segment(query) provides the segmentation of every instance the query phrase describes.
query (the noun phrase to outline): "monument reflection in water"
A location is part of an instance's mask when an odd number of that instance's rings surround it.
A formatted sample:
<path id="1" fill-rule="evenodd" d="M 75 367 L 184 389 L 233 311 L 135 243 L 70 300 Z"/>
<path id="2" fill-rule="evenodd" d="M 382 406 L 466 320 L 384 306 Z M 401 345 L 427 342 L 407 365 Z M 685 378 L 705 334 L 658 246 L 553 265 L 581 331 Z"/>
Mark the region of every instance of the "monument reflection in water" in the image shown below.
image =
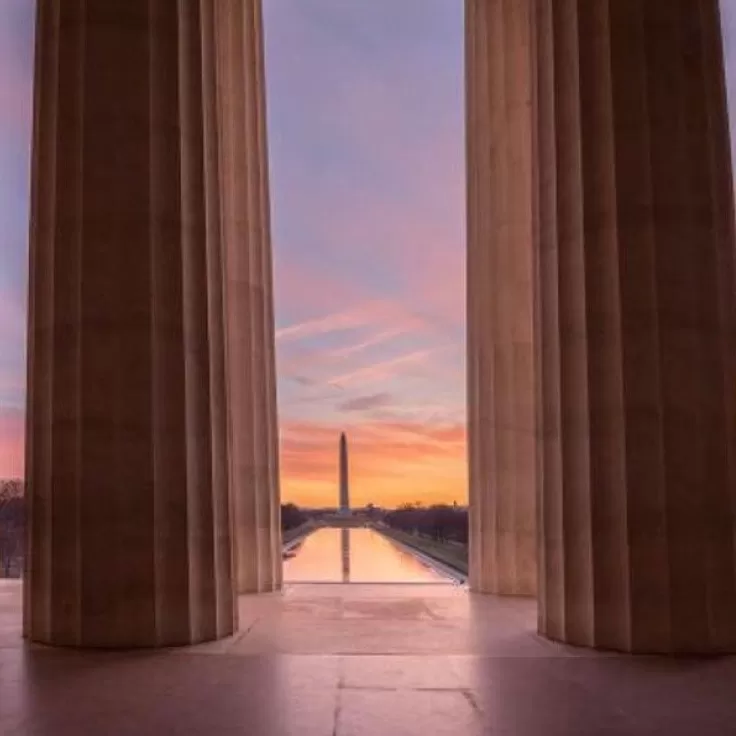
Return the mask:
<path id="1" fill-rule="evenodd" d="M 336 526 L 319 529 L 307 537 L 295 550 L 295 555 L 284 562 L 284 581 L 289 582 L 374 583 L 392 582 L 397 583 L 446 583 L 450 581 L 411 553 L 373 529 L 342 526 L 348 521 L 343 518 Z M 346 435 L 342 432 L 339 443 L 339 474 L 338 517 L 352 517 L 350 505 L 348 447 Z"/>
<path id="2" fill-rule="evenodd" d="M 342 581 L 345 583 L 350 582 L 350 529 L 341 529 L 341 541 L 342 563 Z"/>
<path id="3" fill-rule="evenodd" d="M 284 562 L 284 580 L 288 582 L 417 583 L 450 583 L 448 579 L 390 540 L 371 528 L 324 528 L 316 531 L 305 539 L 294 557 Z"/>

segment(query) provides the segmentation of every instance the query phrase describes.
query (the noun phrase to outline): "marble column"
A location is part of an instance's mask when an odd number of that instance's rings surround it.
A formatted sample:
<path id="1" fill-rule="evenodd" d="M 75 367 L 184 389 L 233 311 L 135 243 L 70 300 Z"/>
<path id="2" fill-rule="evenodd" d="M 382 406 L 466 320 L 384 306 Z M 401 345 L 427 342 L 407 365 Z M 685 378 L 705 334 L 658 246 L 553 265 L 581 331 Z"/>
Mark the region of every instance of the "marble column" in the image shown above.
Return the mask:
<path id="1" fill-rule="evenodd" d="M 485 593 L 535 595 L 537 574 L 536 507 L 537 423 L 535 409 L 534 293 L 532 185 L 532 64 L 530 0 L 466 0 L 467 155 L 468 196 L 467 269 L 468 309 L 468 402 L 470 485 L 470 577 L 472 589 Z"/>
<path id="2" fill-rule="evenodd" d="M 27 480 L 29 519 L 24 633 L 32 640 L 51 644 L 91 647 L 135 647 L 186 644 L 229 635 L 236 626 L 229 484 L 224 295 L 214 14 L 211 0 L 38 0 L 30 275 Z"/>
<path id="3" fill-rule="evenodd" d="M 223 218 L 225 241 L 228 389 L 230 400 L 230 466 L 235 520 L 237 591 L 242 593 L 271 591 L 280 588 L 282 582 L 278 434 L 275 369 L 275 344 L 266 125 L 264 56 L 261 0 L 218 0 L 214 3 L 218 30 L 222 146 L 221 161 L 224 187 Z"/>
<path id="4" fill-rule="evenodd" d="M 538 118 L 537 137 L 544 468 L 541 496 L 539 624 L 543 634 L 569 643 L 634 652 L 701 653 L 736 652 L 736 283 L 734 279 L 734 213 L 721 32 L 717 0 L 536 0 Z"/>

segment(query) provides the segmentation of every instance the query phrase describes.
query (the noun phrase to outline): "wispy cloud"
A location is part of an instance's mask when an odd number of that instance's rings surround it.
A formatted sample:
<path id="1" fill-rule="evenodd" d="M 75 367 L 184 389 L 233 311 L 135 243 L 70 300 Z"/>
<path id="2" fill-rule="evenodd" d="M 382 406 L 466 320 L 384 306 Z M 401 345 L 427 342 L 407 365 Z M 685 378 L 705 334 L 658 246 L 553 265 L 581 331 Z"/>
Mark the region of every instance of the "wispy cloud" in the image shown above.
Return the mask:
<path id="1" fill-rule="evenodd" d="M 278 329 L 275 337 L 280 341 L 302 339 L 330 333 L 349 330 L 370 324 L 372 320 L 370 314 L 364 310 L 360 311 L 335 313 L 322 318 L 307 321 Z"/>
<path id="2" fill-rule="evenodd" d="M 366 350 L 386 343 L 407 333 L 408 327 L 403 327 L 385 330 L 373 335 L 355 344 L 350 345 L 337 349 L 331 351 L 331 355 L 336 358 L 344 358 L 355 355 Z"/>
<path id="3" fill-rule="evenodd" d="M 372 326 L 390 325 L 390 327 L 369 338 L 342 350 L 332 351 L 336 356 L 349 354 L 386 341 L 403 333 L 428 329 L 427 321 L 408 310 L 397 301 L 386 299 L 375 299 L 360 304 L 350 309 L 338 311 L 313 319 L 284 326 L 277 330 L 276 335 L 280 342 L 303 340 L 332 333 L 349 331 Z"/>
<path id="4" fill-rule="evenodd" d="M 361 412 L 387 407 L 395 403 L 394 397 L 388 393 L 378 393 L 373 395 L 361 396 L 344 402 L 339 406 L 339 410 L 346 413 Z"/>
<path id="5" fill-rule="evenodd" d="M 423 363 L 439 349 L 430 349 L 428 350 L 416 351 L 388 360 L 380 362 L 331 378 L 327 384 L 334 386 L 344 386 L 357 383 L 369 383 L 390 378 L 407 366 Z"/>
<path id="6" fill-rule="evenodd" d="M 373 375 L 388 377 L 391 367 L 419 360 L 422 353 L 434 349 L 438 337 L 426 321 L 392 300 L 374 300 L 360 304 L 353 309 L 337 312 L 281 328 L 278 333 L 278 365 L 282 378 L 292 380 L 304 386 L 329 386 L 340 389 L 352 381 L 352 375 L 370 380 Z"/>

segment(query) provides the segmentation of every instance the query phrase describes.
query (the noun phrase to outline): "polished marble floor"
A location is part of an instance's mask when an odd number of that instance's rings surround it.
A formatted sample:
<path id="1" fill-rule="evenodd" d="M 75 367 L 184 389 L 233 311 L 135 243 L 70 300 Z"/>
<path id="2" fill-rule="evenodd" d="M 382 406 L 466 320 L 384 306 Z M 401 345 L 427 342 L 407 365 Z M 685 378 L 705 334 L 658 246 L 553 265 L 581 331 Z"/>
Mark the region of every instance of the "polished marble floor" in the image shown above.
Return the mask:
<path id="1" fill-rule="evenodd" d="M 0 581 L 0 734 L 76 735 L 221 734 L 324 736 L 409 736 L 499 734 L 505 736 L 573 736 L 630 734 L 652 736 L 736 736 L 736 659 L 633 658 L 554 645 L 534 634 L 535 611 L 533 601 L 472 596 L 454 585 L 292 585 L 281 595 L 241 598 L 241 632 L 222 642 L 179 650 L 126 653 L 78 652 L 23 645 L 20 636 L 20 584 Z"/>

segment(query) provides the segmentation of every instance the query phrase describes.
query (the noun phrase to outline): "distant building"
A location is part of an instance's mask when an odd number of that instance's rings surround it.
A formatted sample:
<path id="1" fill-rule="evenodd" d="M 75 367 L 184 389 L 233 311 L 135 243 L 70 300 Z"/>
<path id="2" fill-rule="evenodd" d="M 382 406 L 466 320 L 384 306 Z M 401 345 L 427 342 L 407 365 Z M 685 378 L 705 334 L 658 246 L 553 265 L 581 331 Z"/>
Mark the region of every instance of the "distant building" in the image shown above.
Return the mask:
<path id="1" fill-rule="evenodd" d="M 339 454 L 339 515 L 350 515 L 349 482 L 348 449 L 346 436 L 344 432 L 340 435 Z"/>

